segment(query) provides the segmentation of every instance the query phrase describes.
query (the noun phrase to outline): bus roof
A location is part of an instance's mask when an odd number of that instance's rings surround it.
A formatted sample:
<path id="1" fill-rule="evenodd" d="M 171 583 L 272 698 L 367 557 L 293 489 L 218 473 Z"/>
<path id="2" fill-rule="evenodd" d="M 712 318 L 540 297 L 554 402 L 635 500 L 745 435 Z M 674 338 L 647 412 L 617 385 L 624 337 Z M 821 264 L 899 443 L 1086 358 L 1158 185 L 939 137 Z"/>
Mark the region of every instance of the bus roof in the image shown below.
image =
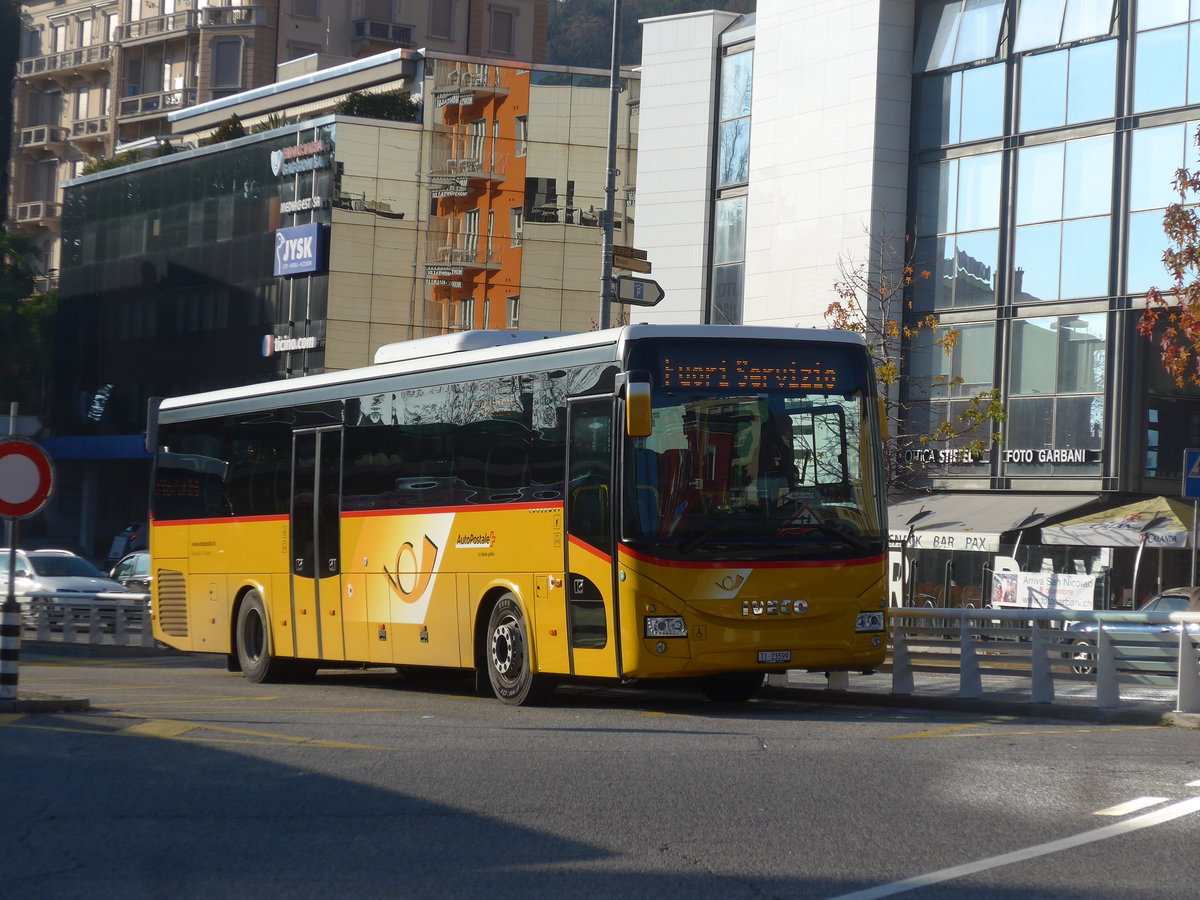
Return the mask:
<path id="1" fill-rule="evenodd" d="M 614 346 L 614 358 L 620 359 L 626 342 L 646 339 L 701 338 L 725 340 L 793 340 L 863 344 L 860 335 L 841 330 L 727 325 L 651 325 L 641 324 L 583 333 L 501 331 L 468 331 L 382 346 L 376 353 L 375 365 L 283 380 L 278 380 L 165 399 L 158 408 L 168 410 L 273 395 L 282 395 L 317 387 L 331 386 L 387 376 L 431 371 L 452 366 L 476 364 L 609 345 Z"/>

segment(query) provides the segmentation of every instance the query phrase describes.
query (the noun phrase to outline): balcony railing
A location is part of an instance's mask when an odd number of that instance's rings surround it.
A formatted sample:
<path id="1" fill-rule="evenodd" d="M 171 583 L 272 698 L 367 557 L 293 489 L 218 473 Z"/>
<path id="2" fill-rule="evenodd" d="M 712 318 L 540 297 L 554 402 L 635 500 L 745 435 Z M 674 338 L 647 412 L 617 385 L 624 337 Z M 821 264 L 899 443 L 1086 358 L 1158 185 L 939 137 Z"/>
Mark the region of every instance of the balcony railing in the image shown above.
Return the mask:
<path id="1" fill-rule="evenodd" d="M 352 22 L 352 40 L 356 51 L 366 44 L 383 45 L 394 47 L 413 47 L 411 26 L 365 19 L 360 19 Z"/>
<path id="2" fill-rule="evenodd" d="M 168 110 L 183 108 L 195 105 L 197 97 L 196 89 L 179 89 L 176 90 L 137 95 L 121 100 L 118 109 L 118 117 L 129 117 L 158 114 Z"/>
<path id="3" fill-rule="evenodd" d="M 511 70 L 505 67 L 463 62 L 447 63 L 438 65 L 434 80 L 433 91 L 436 106 L 459 105 L 468 105 L 475 102 L 477 95 L 508 95 Z"/>
<path id="4" fill-rule="evenodd" d="M 135 21 L 119 26 L 117 31 L 119 40 L 123 42 L 134 42 L 187 34 L 198 31 L 199 10 L 184 10 L 165 15 Z"/>
<path id="5" fill-rule="evenodd" d="M 21 224 L 48 224 L 61 220 L 61 203 L 52 201 L 36 201 L 27 203 L 19 203 L 16 207 L 16 221 Z"/>
<path id="6" fill-rule="evenodd" d="M 103 139 L 111 132 L 111 123 L 108 116 L 77 120 L 71 124 L 70 137 L 73 140 Z"/>
<path id="7" fill-rule="evenodd" d="M 210 5 L 202 9 L 200 23 L 202 27 L 253 27 L 264 26 L 267 22 L 265 7 L 252 5 L 228 6 L 218 6 Z"/>
<path id="8" fill-rule="evenodd" d="M 113 56 L 113 44 L 105 43 L 64 51 L 57 53 L 18 60 L 18 77 L 34 77 L 52 74 L 58 72 L 103 68 L 111 64 Z"/>
<path id="9" fill-rule="evenodd" d="M 62 143 L 66 140 L 66 129 L 59 126 L 42 125 L 21 129 L 19 137 L 19 145 L 22 149 L 33 148 Z"/>

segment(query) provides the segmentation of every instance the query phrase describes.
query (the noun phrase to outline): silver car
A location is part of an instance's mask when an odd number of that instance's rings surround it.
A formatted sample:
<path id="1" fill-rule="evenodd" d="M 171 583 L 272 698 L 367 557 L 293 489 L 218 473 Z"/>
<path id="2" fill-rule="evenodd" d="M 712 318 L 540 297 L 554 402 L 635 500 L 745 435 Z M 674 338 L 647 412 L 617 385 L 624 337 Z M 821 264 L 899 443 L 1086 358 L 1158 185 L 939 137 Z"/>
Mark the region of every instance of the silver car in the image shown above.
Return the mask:
<path id="1" fill-rule="evenodd" d="M 13 591 L 22 607 L 22 612 L 27 624 L 36 625 L 36 615 L 30 603 L 31 599 L 46 595 L 78 595 L 78 603 L 91 602 L 98 593 L 125 593 L 126 589 L 122 584 L 108 577 L 88 561 L 68 551 L 47 549 L 22 551 L 18 549 L 15 555 L 15 578 Z M 10 550 L 0 548 L 0 593 L 6 597 L 9 589 Z M 61 616 L 61 604 L 72 603 L 72 597 L 55 597 Z"/>

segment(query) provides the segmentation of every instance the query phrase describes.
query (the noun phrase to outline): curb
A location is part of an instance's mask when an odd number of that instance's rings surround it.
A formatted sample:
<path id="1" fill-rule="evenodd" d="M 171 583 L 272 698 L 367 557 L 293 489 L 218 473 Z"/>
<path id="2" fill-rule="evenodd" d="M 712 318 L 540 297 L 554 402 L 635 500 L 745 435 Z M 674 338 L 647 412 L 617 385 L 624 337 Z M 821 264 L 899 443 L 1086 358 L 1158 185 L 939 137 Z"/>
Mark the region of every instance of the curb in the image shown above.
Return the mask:
<path id="1" fill-rule="evenodd" d="M 14 713 L 76 712 L 90 709 L 90 701 L 85 698 L 67 698 L 41 693 L 30 692 L 23 694 L 19 694 L 17 699 L 0 700 L 0 713 Z"/>

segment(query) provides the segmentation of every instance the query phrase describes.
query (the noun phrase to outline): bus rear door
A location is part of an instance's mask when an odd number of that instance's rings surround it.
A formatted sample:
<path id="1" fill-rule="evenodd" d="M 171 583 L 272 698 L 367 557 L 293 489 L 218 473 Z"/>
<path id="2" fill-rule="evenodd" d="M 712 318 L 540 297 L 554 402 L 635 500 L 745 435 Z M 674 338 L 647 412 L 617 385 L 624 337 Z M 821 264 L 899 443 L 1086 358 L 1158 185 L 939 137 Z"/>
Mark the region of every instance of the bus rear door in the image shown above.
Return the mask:
<path id="1" fill-rule="evenodd" d="M 614 402 L 611 396 L 568 401 L 568 485 L 566 503 L 566 572 L 567 616 L 571 673 L 582 676 L 616 677 L 621 673 L 613 574 L 614 492 L 612 487 Z"/>
<path id="2" fill-rule="evenodd" d="M 294 431 L 292 496 L 290 517 L 291 612 L 294 656 L 307 659 L 345 659 L 340 611 L 341 571 L 340 535 L 342 428 L 336 427 Z"/>

